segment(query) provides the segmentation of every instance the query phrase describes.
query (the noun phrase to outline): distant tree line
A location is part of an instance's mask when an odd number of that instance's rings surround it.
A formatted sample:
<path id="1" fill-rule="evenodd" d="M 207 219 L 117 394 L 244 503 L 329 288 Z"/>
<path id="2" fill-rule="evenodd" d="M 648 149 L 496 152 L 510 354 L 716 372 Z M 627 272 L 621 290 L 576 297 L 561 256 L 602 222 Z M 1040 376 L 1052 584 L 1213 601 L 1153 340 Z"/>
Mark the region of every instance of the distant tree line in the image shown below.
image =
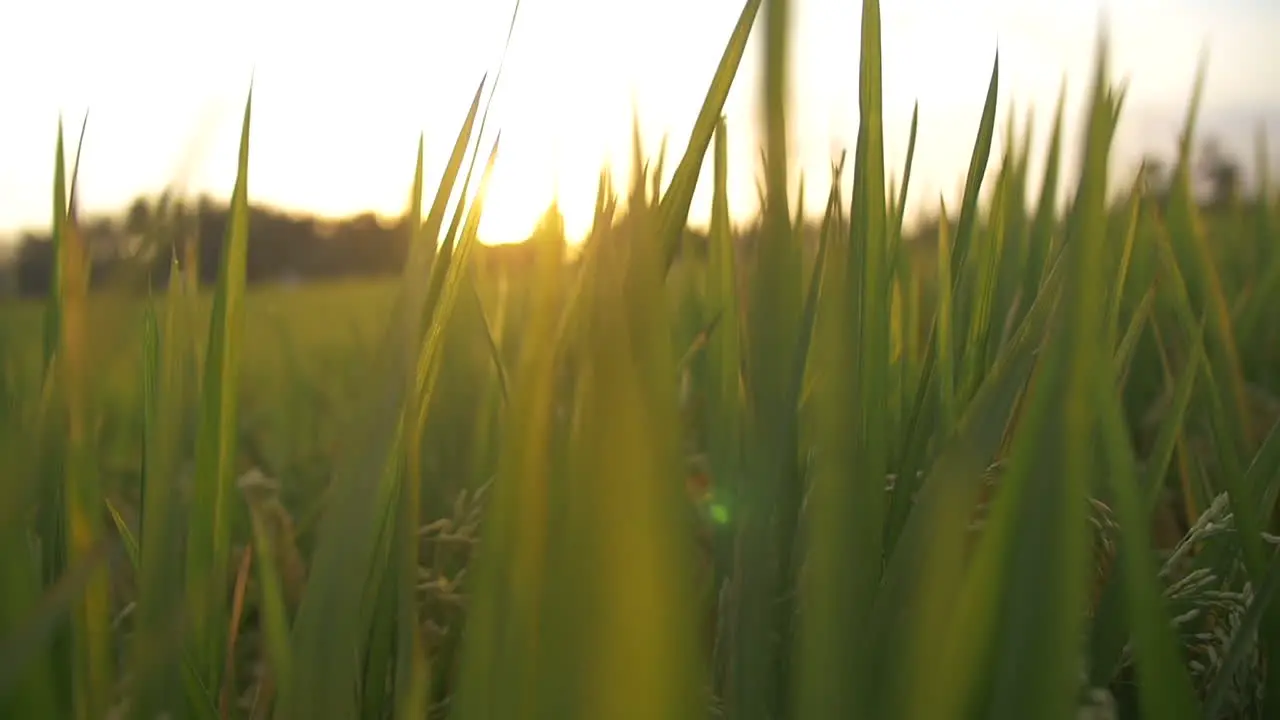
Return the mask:
<path id="1" fill-rule="evenodd" d="M 175 258 L 196 266 L 201 283 L 212 283 L 216 275 L 229 216 L 229 206 L 204 198 L 191 202 L 165 194 L 157 198 L 138 198 L 122 216 L 82 218 L 79 228 L 91 258 L 91 277 L 94 285 L 131 288 L 141 291 L 166 285 Z M 250 210 L 247 279 L 249 283 L 305 281 L 386 276 L 400 272 L 406 257 L 410 230 L 404 218 L 387 220 L 370 213 L 330 221 L 256 206 Z M 53 263 L 53 249 L 48 232 L 23 234 L 6 272 L 0 272 L 0 293 L 38 296 L 48 293 Z M 1207 207 L 1221 207 L 1239 199 L 1243 183 L 1241 166 L 1212 139 L 1206 142 L 1193 169 L 1193 180 Z M 1156 157 L 1145 158 L 1142 171 L 1147 192 L 1157 198 L 1165 197 L 1172 179 L 1167 165 Z M 493 262 L 523 263 L 520 248 L 486 249 Z M 705 236 L 690 231 L 689 241 L 699 255 L 705 252 Z M 937 226 L 936 220 L 924 222 L 917 232 L 931 241 Z M 750 229 L 738 240 L 748 247 L 759 229 Z"/>
<path id="2" fill-rule="evenodd" d="M 192 205 L 163 196 L 155 200 L 139 197 L 121 218 L 97 217 L 82 219 L 79 229 L 92 262 L 91 278 L 95 285 L 113 284 L 141 288 L 166 285 L 175 257 L 195 264 L 202 284 L 214 282 L 229 219 L 229 207 L 203 198 Z M 247 276 L 249 283 L 377 276 L 398 272 L 406 256 L 409 234 L 407 224 L 402 220 L 385 221 L 370 212 L 341 220 L 323 220 L 256 206 L 250 210 Z M 22 237 L 12 259 L 12 282 L 21 296 L 39 295 L 48 292 L 53 262 L 51 235 L 28 233 Z"/>

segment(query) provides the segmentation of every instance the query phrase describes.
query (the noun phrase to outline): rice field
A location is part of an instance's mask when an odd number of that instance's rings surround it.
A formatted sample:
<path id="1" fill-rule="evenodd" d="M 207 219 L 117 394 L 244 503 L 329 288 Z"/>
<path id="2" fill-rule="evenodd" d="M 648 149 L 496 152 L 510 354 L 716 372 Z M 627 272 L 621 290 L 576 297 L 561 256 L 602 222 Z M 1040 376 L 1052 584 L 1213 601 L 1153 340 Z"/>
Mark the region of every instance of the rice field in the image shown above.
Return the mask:
<path id="1" fill-rule="evenodd" d="M 197 288 L 180 257 L 172 281 L 143 300 L 90 292 L 75 208 L 76 164 L 59 132 L 51 218 L 57 267 L 45 302 L 0 306 L 0 718 L 427 718 L 878 718 L 1266 718 L 1280 713 L 1280 529 L 1280 325 L 1267 319 L 1280 296 L 1280 203 L 1270 186 L 1209 210 L 1193 196 L 1191 152 L 1201 81 L 1191 79 L 1183 140 L 1168 192 L 1151 193 L 1141 178 L 1109 187 L 1112 137 L 1125 103 L 1100 40 L 1087 114 L 1070 119 L 1059 104 L 1049 143 L 1035 148 L 1027 137 L 993 153 L 1000 66 L 994 65 L 962 198 L 926 236 L 903 233 L 915 140 L 904 159 L 885 156 L 879 2 L 862 3 L 858 144 L 832 167 L 831 189 L 812 248 L 786 187 L 787 1 L 747 0 L 669 184 L 647 169 L 618 189 L 602 173 L 593 230 L 572 263 L 553 212 L 529 241 L 535 263 L 521 273 L 477 262 L 477 230 L 499 146 L 482 147 L 484 83 L 460 117 L 455 147 L 439 187 L 424 187 L 421 145 L 406 212 L 414 233 L 402 277 L 393 281 L 247 289 L 252 96 L 246 101 L 231 215 L 214 288 Z M 749 243 L 735 237 L 729 212 L 727 134 L 721 111 L 752 31 L 765 34 L 763 211 Z M 704 245 L 684 231 L 696 182 L 714 184 L 712 222 Z M 1084 138 L 1078 158 L 1061 152 L 1068 132 Z M 1065 176 L 1079 177 L 1064 205 L 1055 199 Z"/>

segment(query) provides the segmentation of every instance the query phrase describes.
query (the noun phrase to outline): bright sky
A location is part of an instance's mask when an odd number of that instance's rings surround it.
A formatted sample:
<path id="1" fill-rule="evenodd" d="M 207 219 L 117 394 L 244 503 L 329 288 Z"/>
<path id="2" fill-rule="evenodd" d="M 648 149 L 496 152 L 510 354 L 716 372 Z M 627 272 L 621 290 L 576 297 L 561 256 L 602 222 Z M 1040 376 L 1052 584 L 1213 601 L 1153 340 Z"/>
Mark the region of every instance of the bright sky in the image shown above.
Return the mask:
<path id="1" fill-rule="evenodd" d="M 138 195 L 171 185 L 225 199 L 233 185 L 239 118 L 252 73 L 254 83 L 250 192 L 253 201 L 335 217 L 370 210 L 394 216 L 406 206 L 419 132 L 426 135 L 428 181 L 438 176 L 480 76 L 495 69 L 514 0 L 364 0 L 360 3 L 320 3 L 297 0 L 43 0 L 13 1 L 0 12 L 0 235 L 48 223 L 54 140 L 60 112 L 72 144 L 87 107 L 90 113 L 81 171 L 83 206 L 90 211 L 119 211 Z M 1272 0 L 894 0 L 883 3 L 887 163 L 902 167 L 912 105 L 918 98 L 921 112 L 912 197 L 916 208 L 955 193 L 966 168 L 995 51 L 1001 55 L 1001 104 L 1038 108 L 1037 137 L 1044 136 L 1061 79 L 1068 76 L 1072 129 L 1088 76 L 1101 6 L 1111 19 L 1114 75 L 1131 77 L 1118 166 L 1150 150 L 1168 154 L 1176 138 L 1202 44 L 1211 50 L 1203 117 L 1245 160 L 1253 157 L 1252 136 L 1260 121 L 1280 148 L 1280 2 Z M 558 190 L 569 233 L 582 234 L 589 224 L 599 170 L 607 162 L 621 179 L 629 170 L 632 106 L 637 103 L 649 153 L 670 133 L 668 173 L 673 170 L 743 0 L 525 0 L 483 146 L 501 129 L 502 145 L 481 233 L 490 243 L 522 239 Z M 859 2 L 855 0 L 797 0 L 792 164 L 808 172 L 809 207 L 821 206 L 831 158 L 856 139 Z M 753 41 L 726 109 L 731 136 L 731 203 L 738 218 L 754 212 L 757 139 L 753 138 L 760 45 Z M 693 210 L 694 222 L 705 219 L 710 196 L 704 181 Z"/>

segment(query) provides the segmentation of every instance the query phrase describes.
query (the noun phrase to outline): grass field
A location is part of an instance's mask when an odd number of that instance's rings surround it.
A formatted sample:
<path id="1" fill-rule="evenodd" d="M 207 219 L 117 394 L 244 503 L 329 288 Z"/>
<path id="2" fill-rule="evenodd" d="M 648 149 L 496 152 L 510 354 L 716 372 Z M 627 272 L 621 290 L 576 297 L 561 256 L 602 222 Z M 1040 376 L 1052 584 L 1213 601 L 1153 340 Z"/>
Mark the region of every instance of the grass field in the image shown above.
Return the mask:
<path id="1" fill-rule="evenodd" d="M 1057 118 L 1047 147 L 1019 139 L 993 155 L 1000 65 L 994 67 L 961 205 L 944 209 L 936 237 L 903 239 L 912 158 L 884 157 L 878 2 L 863 3 L 859 138 L 832 178 L 853 178 L 851 197 L 834 181 L 813 254 L 804 250 L 786 186 L 786 1 L 747 0 L 672 181 L 664 188 L 646 171 L 619 195 L 602 175 L 595 226 L 576 263 L 563 263 L 563 234 L 551 215 L 530 241 L 535 263 L 519 273 L 474 262 L 486 181 L 500 148 L 475 147 L 486 112 L 478 88 L 440 187 L 423 188 L 421 148 L 407 212 L 415 232 L 403 277 L 390 282 L 245 289 L 252 100 L 246 106 L 232 214 L 215 289 L 177 280 L 147 299 L 89 292 L 62 136 L 52 201 L 57 270 L 46 302 L 0 307 L 0 716 L 18 718 L 810 718 L 1264 718 L 1280 708 L 1280 562 L 1275 513 L 1280 487 L 1280 326 L 1269 313 L 1280 298 L 1280 205 L 1269 187 L 1210 211 L 1191 195 L 1191 152 L 1199 85 L 1191 90 L 1183 145 L 1169 193 L 1108 186 L 1108 157 L 1125 94 L 1110 83 L 1101 48 L 1086 116 Z M 752 244 L 733 242 L 726 196 L 727 158 L 722 106 L 758 14 L 766 48 L 764 209 Z M 713 157 L 714 209 L 704 259 L 683 230 L 704 156 Z M 1078 167 L 1079 180 L 1064 207 L 1053 192 Z M 1084 137 L 1080 158 L 1060 153 L 1064 133 Z M 1044 175 L 1030 177 L 1030 157 L 1046 158 Z M 460 184 L 476 199 L 449 206 Z"/>

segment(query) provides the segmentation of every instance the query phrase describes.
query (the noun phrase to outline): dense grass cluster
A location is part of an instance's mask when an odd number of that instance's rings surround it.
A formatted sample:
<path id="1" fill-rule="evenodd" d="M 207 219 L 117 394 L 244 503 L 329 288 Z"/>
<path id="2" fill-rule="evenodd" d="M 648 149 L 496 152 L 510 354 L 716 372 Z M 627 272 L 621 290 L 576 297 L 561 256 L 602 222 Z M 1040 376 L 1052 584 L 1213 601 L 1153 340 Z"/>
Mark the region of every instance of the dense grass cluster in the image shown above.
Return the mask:
<path id="1" fill-rule="evenodd" d="M 1274 513 L 1280 491 L 1280 328 L 1266 310 L 1280 300 L 1280 218 L 1269 188 L 1208 214 L 1194 202 L 1189 179 L 1197 84 L 1170 193 L 1152 197 L 1141 184 L 1109 189 L 1108 156 L 1125 93 L 1111 85 L 1100 49 L 1078 158 L 1061 157 L 1062 105 L 1047 148 L 1013 136 L 993 159 L 999 67 L 993 70 L 960 208 L 943 208 L 936 238 L 904 242 L 903 221 L 916 131 L 900 174 L 884 157 L 879 3 L 864 2 L 852 197 L 841 192 L 848 167 L 837 163 L 814 253 L 801 244 L 803 212 L 788 207 L 785 109 L 787 2 L 747 0 L 670 184 L 642 170 L 621 199 L 602 175 L 593 233 L 571 263 L 554 212 L 534 234 L 535 269 L 522 275 L 474 263 L 477 228 L 497 148 L 472 147 L 483 131 L 482 84 L 462 123 L 446 173 L 432 196 L 424 194 L 421 146 L 407 218 L 416 233 L 399 283 L 246 291 L 251 110 L 247 103 L 228 230 L 211 303 L 179 258 L 170 283 L 143 304 L 90 293 L 60 134 L 53 205 L 56 272 L 44 307 L 12 306 L 0 322 L 0 716 L 8 718 L 735 718 L 1273 718 L 1280 703 L 1280 567 Z M 752 244 L 735 243 L 729 220 L 723 105 L 758 13 L 765 36 L 763 213 Z M 691 251 L 684 226 L 706 153 L 714 155 L 712 223 L 705 255 Z M 1055 201 L 1064 165 L 1079 162 L 1079 180 L 1065 208 Z M 1031 155 L 1045 153 L 1044 176 L 1028 177 Z"/>

